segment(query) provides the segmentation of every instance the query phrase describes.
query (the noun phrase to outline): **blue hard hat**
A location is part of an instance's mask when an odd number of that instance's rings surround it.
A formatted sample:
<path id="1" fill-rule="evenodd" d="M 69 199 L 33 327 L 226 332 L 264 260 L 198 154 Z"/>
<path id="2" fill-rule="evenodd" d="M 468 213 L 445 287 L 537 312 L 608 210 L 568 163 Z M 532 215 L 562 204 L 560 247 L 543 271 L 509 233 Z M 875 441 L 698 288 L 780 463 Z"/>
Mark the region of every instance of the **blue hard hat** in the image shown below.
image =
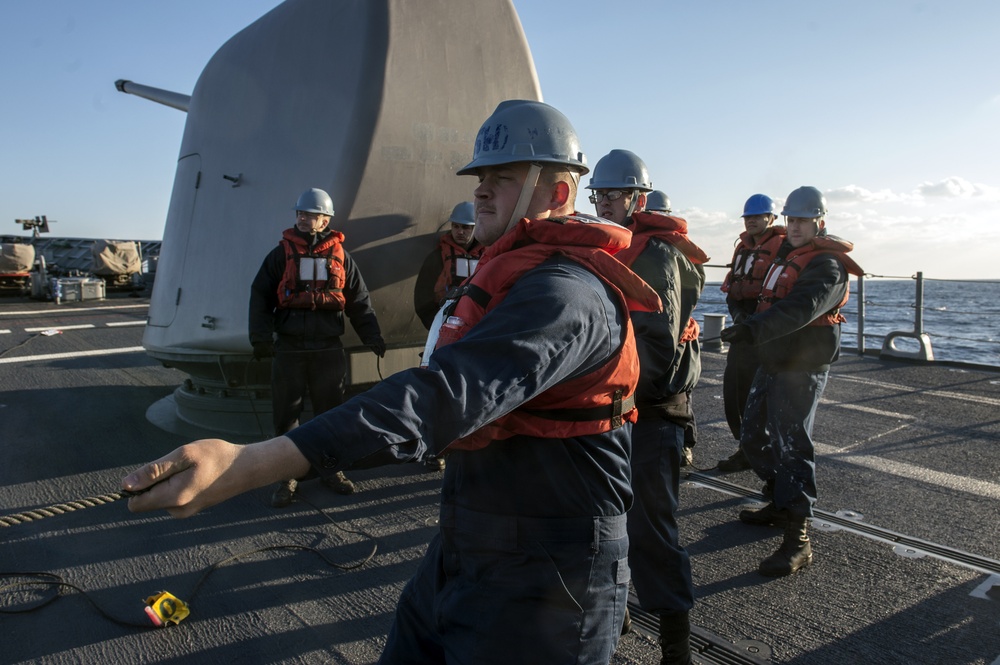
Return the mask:
<path id="1" fill-rule="evenodd" d="M 765 194 L 755 194 L 748 198 L 744 206 L 742 217 L 764 214 L 775 214 L 775 205 L 773 200 Z"/>
<path id="2" fill-rule="evenodd" d="M 583 175 L 589 171 L 575 130 L 565 115 L 553 107 L 542 102 L 526 100 L 507 100 L 499 104 L 491 116 L 485 121 L 477 134 L 472 161 L 460 170 L 456 175 L 474 175 L 479 168 L 522 162 L 565 165 Z"/>

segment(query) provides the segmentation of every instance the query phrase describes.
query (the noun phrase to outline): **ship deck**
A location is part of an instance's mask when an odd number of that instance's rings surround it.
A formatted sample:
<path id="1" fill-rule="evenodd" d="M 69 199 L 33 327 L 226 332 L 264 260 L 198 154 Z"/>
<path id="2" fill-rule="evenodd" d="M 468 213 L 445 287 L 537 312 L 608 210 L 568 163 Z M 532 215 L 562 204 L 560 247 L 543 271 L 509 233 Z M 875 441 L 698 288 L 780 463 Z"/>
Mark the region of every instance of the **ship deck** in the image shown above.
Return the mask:
<path id="1" fill-rule="evenodd" d="M 187 520 L 129 513 L 122 501 L 109 500 L 124 473 L 190 439 L 150 425 L 145 411 L 181 383 L 185 376 L 150 359 L 140 347 L 148 299 L 112 295 L 108 300 L 57 305 L 12 298 L 0 300 L 0 403 L 3 461 L 0 467 L 0 517 L 23 516 L 0 526 L 0 586 L 26 581 L 29 572 L 58 574 L 62 587 L 7 586 L 0 595 L 2 660 L 9 663 L 370 663 L 376 661 L 390 623 L 395 601 L 434 532 L 440 476 L 416 464 L 351 472 L 359 492 L 344 498 L 312 482 L 303 484 L 302 501 L 280 511 L 269 507 L 270 488 L 251 492 Z M 1000 657 L 1000 370 L 895 361 L 846 355 L 834 367 L 815 424 L 820 509 L 812 527 L 815 563 L 800 574 L 780 579 L 762 578 L 755 567 L 779 543 L 779 531 L 743 525 L 735 518 L 741 506 L 759 499 L 760 482 L 749 471 L 720 477 L 709 471 L 690 470 L 681 489 L 680 533 L 693 558 L 696 663 L 849 664 L 938 663 L 996 665 Z M 705 352 L 703 378 L 693 396 L 701 433 L 694 466 L 706 469 L 735 449 L 723 416 L 721 392 L 725 355 Z M 622 638 L 613 664 L 655 664 L 659 660 L 649 618 L 632 605 L 637 629 Z M 192 615 L 176 627 L 148 629 L 143 600 L 162 590 L 191 601 Z M 377 554 L 362 566 L 344 569 L 365 560 L 376 542 Z M 38 510 L 87 498 L 54 511 Z"/>

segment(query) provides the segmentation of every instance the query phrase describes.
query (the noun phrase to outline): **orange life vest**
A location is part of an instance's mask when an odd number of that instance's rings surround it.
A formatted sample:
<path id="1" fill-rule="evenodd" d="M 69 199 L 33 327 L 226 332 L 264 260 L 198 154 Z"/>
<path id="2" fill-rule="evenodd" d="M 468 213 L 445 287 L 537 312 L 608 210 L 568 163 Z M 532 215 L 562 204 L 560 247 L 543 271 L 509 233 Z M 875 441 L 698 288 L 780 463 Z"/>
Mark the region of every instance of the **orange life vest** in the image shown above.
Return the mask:
<path id="1" fill-rule="evenodd" d="M 674 246 L 694 264 L 705 264 L 711 258 L 687 236 L 688 224 L 683 218 L 652 212 L 636 212 L 631 215 L 632 223 L 628 228 L 632 231 L 633 238 L 629 247 L 616 254 L 616 258 L 630 267 L 645 249 L 652 238 L 658 238 Z M 690 342 L 698 338 L 700 333 L 700 325 L 690 317 L 678 341 L 679 344 Z"/>
<path id="2" fill-rule="evenodd" d="M 443 268 L 434 286 L 434 295 L 437 303 L 441 303 L 452 294 L 453 289 L 458 286 L 471 275 L 484 251 L 485 247 L 475 242 L 472 248 L 468 249 L 456 243 L 450 232 L 441 236 L 439 243 Z"/>
<path id="3" fill-rule="evenodd" d="M 292 228 L 284 231 L 281 243 L 285 251 L 285 270 L 278 288 L 278 307 L 289 308 L 343 310 L 346 303 L 343 291 L 346 281 L 345 258 L 342 244 L 344 237 L 340 232 L 332 231 L 314 247 L 310 247 L 307 241 Z"/>
<path id="4" fill-rule="evenodd" d="M 760 294 L 765 275 L 784 238 L 785 226 L 773 226 L 766 229 L 760 241 L 755 243 L 749 232 L 744 231 L 741 235 L 733 256 L 730 270 L 727 274 L 721 287 L 722 291 L 728 293 L 734 300 L 756 300 Z"/>
<path id="5" fill-rule="evenodd" d="M 814 257 L 824 254 L 834 254 L 849 273 L 858 276 L 864 275 L 863 269 L 846 254 L 853 250 L 853 243 L 833 236 L 816 236 L 806 245 L 793 249 L 784 259 L 774 258 L 763 282 L 757 308 L 757 313 L 768 309 L 777 301 L 787 296 L 801 272 Z M 808 326 L 831 326 L 847 321 L 840 311 L 849 301 L 849 288 L 838 306 L 813 320 Z"/>
<path id="6" fill-rule="evenodd" d="M 628 246 L 631 233 L 622 227 L 589 217 L 574 216 L 535 220 L 524 219 L 487 249 L 480 261 L 476 273 L 461 288 L 458 299 L 450 306 L 435 349 L 462 338 L 485 314 L 500 304 L 519 277 L 551 257 L 563 255 L 586 267 L 614 290 L 625 311 L 658 311 L 661 305 L 657 294 L 637 276 L 609 255 Z M 518 434 L 547 438 L 564 438 L 605 433 L 637 418 L 634 394 L 639 374 L 639 365 L 631 323 L 627 319 L 625 342 L 603 366 L 583 376 L 566 380 L 542 393 L 516 409 L 469 435 L 451 443 L 450 448 L 477 449 Z"/>

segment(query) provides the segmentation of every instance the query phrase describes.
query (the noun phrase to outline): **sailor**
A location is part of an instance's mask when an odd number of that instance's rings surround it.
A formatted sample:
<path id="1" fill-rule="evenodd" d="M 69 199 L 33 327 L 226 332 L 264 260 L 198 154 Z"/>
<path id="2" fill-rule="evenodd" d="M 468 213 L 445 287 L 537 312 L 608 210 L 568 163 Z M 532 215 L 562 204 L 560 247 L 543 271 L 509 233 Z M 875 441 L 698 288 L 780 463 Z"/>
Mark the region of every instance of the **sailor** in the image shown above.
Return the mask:
<path id="1" fill-rule="evenodd" d="M 541 102 L 513 100 L 501 103 L 478 132 L 472 159 L 458 174 L 475 176 L 476 238 L 488 248 L 471 279 L 450 309 L 427 365 L 393 374 L 365 393 L 277 438 L 245 447 L 218 440 L 202 440 L 181 448 L 123 478 L 123 487 L 132 491 L 165 481 L 129 501 L 133 512 L 163 509 L 180 518 L 281 477 L 332 476 L 358 462 L 369 466 L 410 461 L 430 446 L 434 453 L 451 450 L 442 485 L 439 529 L 417 571 L 402 593 L 381 663 L 555 663 L 606 664 L 612 657 L 624 618 L 628 589 L 626 511 L 632 503 L 628 457 L 638 365 L 628 312 L 660 307 L 656 293 L 609 254 L 628 246 L 631 235 L 625 228 L 573 212 L 579 177 L 588 171 L 575 130 L 561 112 Z"/>
<path id="2" fill-rule="evenodd" d="M 280 243 L 265 258 L 252 284 L 249 306 L 249 334 L 255 360 L 271 359 L 271 387 L 274 431 L 277 436 L 298 426 L 306 394 L 310 399 L 315 416 L 343 402 L 346 371 L 346 357 L 340 337 L 345 333 L 345 313 L 362 341 L 378 356 L 384 356 L 386 348 L 365 282 L 356 264 L 343 246 L 344 234 L 328 228 L 334 213 L 332 201 L 326 191 L 313 188 L 301 193 L 295 207 L 295 225 L 284 231 Z M 291 503 L 298 480 L 285 478 L 272 495 L 272 506 L 283 507 Z M 323 477 L 324 484 L 341 494 L 353 494 L 354 483 L 339 472 Z"/>
<path id="3" fill-rule="evenodd" d="M 738 238 L 730 267 L 721 287 L 726 294 L 726 302 L 733 324 L 741 323 L 755 312 L 764 277 L 784 237 L 784 226 L 772 224 L 776 219 L 774 202 L 769 196 L 757 193 L 746 199 L 742 214 L 745 230 Z M 737 341 L 729 345 L 724 373 L 723 392 L 725 414 L 733 437 L 739 443 L 745 403 L 758 365 L 755 348 L 750 344 Z M 750 465 L 742 450 L 738 448 L 729 458 L 718 461 L 717 467 L 720 473 L 731 473 L 749 469 Z"/>
<path id="4" fill-rule="evenodd" d="M 637 390 L 638 420 L 632 430 L 632 485 L 636 500 L 628 515 L 629 561 L 640 606 L 658 618 L 663 665 L 691 663 L 689 612 L 694 603 L 689 555 L 679 542 L 677 516 L 680 474 L 685 448 L 685 431 L 693 418 L 689 395 L 698 381 L 701 369 L 698 325 L 691 316 L 704 286 L 706 254 L 687 237 L 687 221 L 658 212 L 643 212 L 652 186 L 645 163 L 634 153 L 616 148 L 596 163 L 588 188 L 598 215 L 632 230 L 631 246 L 615 255 L 658 293 L 664 309 L 660 312 L 632 312 L 641 374 Z"/>
<path id="5" fill-rule="evenodd" d="M 453 295 L 462 282 L 472 274 L 485 247 L 474 238 L 475 212 L 473 202 L 462 202 L 455 206 L 448 220 L 451 229 L 439 237 L 437 248 L 427 255 L 418 274 L 414 290 L 414 305 L 416 313 L 425 327 L 429 330 L 438 310 L 445 300 Z"/>
<path id="6" fill-rule="evenodd" d="M 646 201 L 644 210 L 648 212 L 657 212 L 669 215 L 672 211 L 670 198 L 665 193 L 659 190 L 653 190 L 644 197 Z"/>
<path id="7" fill-rule="evenodd" d="M 691 406 L 691 418 L 685 428 L 685 440 L 681 462 L 681 466 L 685 467 L 693 464 L 693 449 L 697 442 L 697 425 L 693 408 L 692 393 L 688 391 L 688 401 Z M 670 199 L 663 191 L 654 190 L 646 194 L 644 212 L 650 212 L 661 213 L 665 215 L 670 215 L 672 211 L 672 205 Z"/>
<path id="8" fill-rule="evenodd" d="M 747 524 L 784 527 L 784 538 L 778 549 L 758 565 L 760 574 L 771 577 L 786 576 L 812 563 L 812 550 L 806 527 L 816 500 L 815 453 L 811 436 L 816 409 L 826 384 L 830 365 L 839 357 L 841 310 L 849 298 L 848 274 L 861 275 L 863 270 L 846 254 L 853 249 L 852 243 L 827 234 L 825 226 L 826 200 L 816 187 L 803 186 L 790 193 L 782 211 L 786 224 L 786 234 L 765 276 L 755 313 L 721 332 L 722 341 L 756 345 L 760 365 L 751 386 L 743 417 L 740 445 L 755 472 L 766 484 L 772 499 L 763 509 L 741 511 L 738 518 Z"/>

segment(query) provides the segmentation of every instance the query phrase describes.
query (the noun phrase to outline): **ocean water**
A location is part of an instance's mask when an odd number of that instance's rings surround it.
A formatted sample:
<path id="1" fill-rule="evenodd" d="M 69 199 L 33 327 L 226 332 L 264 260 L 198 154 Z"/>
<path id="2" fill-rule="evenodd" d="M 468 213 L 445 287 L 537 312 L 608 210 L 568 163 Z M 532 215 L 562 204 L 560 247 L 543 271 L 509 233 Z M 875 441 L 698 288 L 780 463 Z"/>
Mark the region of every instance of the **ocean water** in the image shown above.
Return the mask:
<path id="1" fill-rule="evenodd" d="M 935 359 L 1000 366 L 1000 281 L 958 281 L 925 279 L 923 283 L 923 331 L 929 335 Z M 868 279 L 864 281 L 865 301 L 864 337 L 866 349 L 880 349 L 886 334 L 895 331 L 913 332 L 915 328 L 917 281 L 913 279 Z M 857 281 L 851 278 L 851 299 L 842 312 L 848 321 L 842 325 L 842 344 L 845 349 L 857 349 L 858 314 Z M 695 316 L 702 323 L 702 314 L 728 314 L 719 282 L 708 282 Z M 917 349 L 916 341 L 897 338 L 896 348 Z"/>

